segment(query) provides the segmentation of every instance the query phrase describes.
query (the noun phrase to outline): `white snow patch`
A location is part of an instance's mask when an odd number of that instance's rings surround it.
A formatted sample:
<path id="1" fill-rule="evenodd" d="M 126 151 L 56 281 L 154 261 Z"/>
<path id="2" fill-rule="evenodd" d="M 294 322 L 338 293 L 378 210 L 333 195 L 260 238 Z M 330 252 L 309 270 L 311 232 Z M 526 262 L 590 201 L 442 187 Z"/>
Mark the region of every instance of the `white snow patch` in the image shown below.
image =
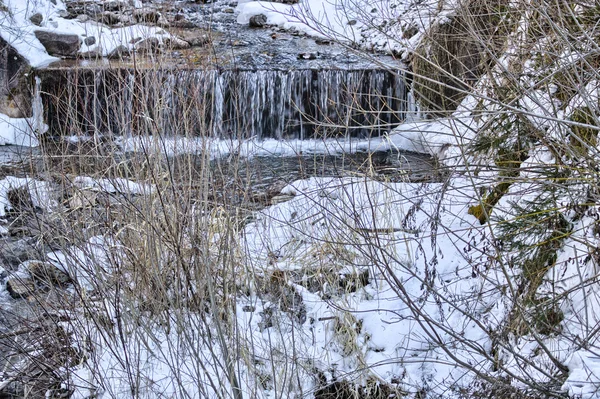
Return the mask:
<path id="1" fill-rule="evenodd" d="M 84 176 L 78 176 L 73 179 L 73 185 L 81 189 L 87 189 L 110 193 L 119 193 L 143 195 L 151 194 L 155 189 L 154 185 L 143 183 L 139 183 L 123 178 L 106 178 L 100 179 Z"/>

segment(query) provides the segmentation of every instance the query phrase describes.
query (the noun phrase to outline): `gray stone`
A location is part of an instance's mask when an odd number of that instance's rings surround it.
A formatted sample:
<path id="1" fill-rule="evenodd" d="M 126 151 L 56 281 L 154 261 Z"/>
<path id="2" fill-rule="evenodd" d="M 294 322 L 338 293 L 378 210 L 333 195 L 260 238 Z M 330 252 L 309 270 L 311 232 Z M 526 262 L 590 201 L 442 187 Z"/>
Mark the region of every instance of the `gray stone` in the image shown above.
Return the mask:
<path id="1" fill-rule="evenodd" d="M 190 43 L 186 41 L 176 37 L 172 36 L 173 37 L 168 37 L 164 38 L 164 42 L 165 44 L 168 48 L 177 50 L 182 49 L 186 49 L 190 47 Z"/>
<path id="2" fill-rule="evenodd" d="M 211 42 L 211 35 L 202 31 L 194 31 L 184 31 L 180 33 L 180 36 L 193 47 L 197 47 L 204 46 Z"/>
<path id="3" fill-rule="evenodd" d="M 72 34 L 65 34 L 38 30 L 34 32 L 36 37 L 42 44 L 50 55 L 70 57 L 75 57 L 81 46 L 81 41 L 78 35 Z"/>
<path id="4" fill-rule="evenodd" d="M 93 36 L 89 36 L 84 39 L 84 43 L 88 46 L 94 45 L 96 42 L 96 38 Z"/>
<path id="5" fill-rule="evenodd" d="M 267 17 L 263 14 L 257 14 L 259 15 L 252 16 L 249 21 L 249 26 L 255 28 L 260 28 L 266 26 L 267 22 Z"/>
<path id="6" fill-rule="evenodd" d="M 39 26 L 40 26 L 43 20 L 43 15 L 40 13 L 34 13 L 30 18 L 30 20 L 34 25 Z"/>
<path id="7" fill-rule="evenodd" d="M 35 290 L 35 284 L 33 279 L 25 277 L 12 277 L 7 280 L 6 285 L 7 290 L 12 297 L 16 299 L 26 298 L 33 294 Z"/>

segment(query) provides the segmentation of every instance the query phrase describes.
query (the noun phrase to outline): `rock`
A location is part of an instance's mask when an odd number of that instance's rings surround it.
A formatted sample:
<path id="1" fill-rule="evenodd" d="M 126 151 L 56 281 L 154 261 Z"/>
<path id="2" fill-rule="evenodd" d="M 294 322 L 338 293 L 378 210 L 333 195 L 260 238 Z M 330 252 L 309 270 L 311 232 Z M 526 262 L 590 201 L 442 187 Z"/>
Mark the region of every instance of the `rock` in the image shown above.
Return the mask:
<path id="1" fill-rule="evenodd" d="M 267 17 L 263 14 L 259 14 L 251 17 L 249 21 L 249 26 L 255 28 L 261 28 L 267 25 Z"/>
<path id="2" fill-rule="evenodd" d="M 193 47 L 197 47 L 204 46 L 211 42 L 211 36 L 203 31 L 184 31 L 179 33 L 180 36 Z"/>
<path id="3" fill-rule="evenodd" d="M 25 261 L 39 258 L 44 254 L 44 249 L 40 250 L 37 246 L 38 244 L 34 239 L 28 238 L 24 238 L 16 240 L 14 238 L 8 239 L 3 238 L 0 242 L 0 260 L 3 264 L 12 268 L 16 268 L 20 264 Z"/>
<path id="4" fill-rule="evenodd" d="M 76 17 L 76 21 L 83 23 L 87 22 L 91 19 L 89 15 L 85 14 L 81 14 Z"/>
<path id="5" fill-rule="evenodd" d="M 147 23 L 158 23 L 162 15 L 155 9 L 147 7 L 143 8 L 134 10 L 133 15 L 136 21 L 136 22 Z"/>
<path id="6" fill-rule="evenodd" d="M 81 46 L 81 41 L 78 35 L 72 34 L 63 34 L 54 32 L 42 31 L 39 30 L 34 32 L 36 37 L 42 44 L 50 55 L 58 56 L 75 57 Z"/>
<path id="7" fill-rule="evenodd" d="M 234 9 L 229 7 L 222 10 L 223 13 L 232 14 L 234 13 Z"/>
<path id="8" fill-rule="evenodd" d="M 129 56 L 130 55 L 130 51 L 127 47 L 123 45 L 119 45 L 107 55 L 108 60 L 109 59 L 118 59 Z"/>
<path id="9" fill-rule="evenodd" d="M 93 36 L 89 36 L 84 39 L 84 44 L 88 46 L 94 45 L 96 42 L 96 38 Z"/>
<path id="10" fill-rule="evenodd" d="M 314 40 L 317 45 L 330 45 L 332 43 L 331 40 L 319 38 L 318 38 Z"/>
<path id="11" fill-rule="evenodd" d="M 129 5 L 126 1 L 118 0 L 108 0 L 110 1 L 106 1 L 102 4 L 105 10 L 110 11 L 121 11 L 129 7 Z"/>
<path id="12" fill-rule="evenodd" d="M 30 18 L 30 20 L 34 25 L 39 26 L 40 26 L 43 20 L 43 15 L 40 13 L 34 13 Z"/>
<path id="13" fill-rule="evenodd" d="M 190 43 L 174 36 L 170 36 L 172 37 L 168 37 L 163 40 L 165 45 L 166 46 L 171 49 L 177 50 L 182 49 L 186 49 L 190 47 Z"/>
<path id="14" fill-rule="evenodd" d="M 68 274 L 58 268 L 50 262 L 36 261 L 30 261 L 21 265 L 20 267 L 24 267 L 30 274 L 34 280 L 42 283 L 46 285 L 54 285 L 63 286 L 68 284 L 72 281 Z"/>
<path id="15" fill-rule="evenodd" d="M 16 299 L 26 298 L 32 294 L 35 290 L 35 284 L 33 279 L 25 277 L 12 277 L 7 280 L 6 285 L 7 290 L 12 297 Z"/>
<path id="16" fill-rule="evenodd" d="M 154 37 L 151 37 L 144 39 L 139 42 L 135 45 L 135 51 L 142 53 L 155 53 L 160 51 L 160 46 L 161 44 L 158 38 Z"/>
<path id="17" fill-rule="evenodd" d="M 110 26 L 113 25 L 121 24 L 122 22 L 122 15 L 119 13 L 108 11 L 104 11 L 106 12 L 101 13 L 97 21 Z"/>
<path id="18" fill-rule="evenodd" d="M 356 25 L 357 24 L 357 20 L 351 20 L 347 22 L 347 25 L 352 26 Z"/>

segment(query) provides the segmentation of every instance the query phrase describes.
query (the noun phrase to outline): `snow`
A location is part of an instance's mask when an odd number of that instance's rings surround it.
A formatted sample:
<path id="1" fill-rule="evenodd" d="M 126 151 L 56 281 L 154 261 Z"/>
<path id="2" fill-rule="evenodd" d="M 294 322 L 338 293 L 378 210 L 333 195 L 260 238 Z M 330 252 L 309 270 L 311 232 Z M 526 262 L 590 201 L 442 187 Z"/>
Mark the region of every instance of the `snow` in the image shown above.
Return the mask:
<path id="1" fill-rule="evenodd" d="M 39 145 L 34 128 L 35 118 L 12 118 L 0 113 L 0 145 L 7 145 L 11 144 L 15 145 L 31 147 L 35 147 Z M 46 130 L 45 128 L 42 132 Z"/>
<path id="2" fill-rule="evenodd" d="M 154 185 L 136 182 L 123 178 L 98 178 L 100 179 L 84 176 L 78 176 L 73 179 L 72 185 L 80 189 L 88 189 L 96 191 L 111 193 L 118 193 L 142 195 L 148 195 L 155 191 Z"/>
<path id="3" fill-rule="evenodd" d="M 8 192 L 14 189 L 26 188 L 30 195 L 34 207 L 37 207 L 45 210 L 51 212 L 58 209 L 59 205 L 53 195 L 54 188 L 51 183 L 30 178 L 19 178 L 11 176 L 8 176 L 1 180 L 0 181 L 0 217 L 4 217 L 6 215 L 6 211 L 13 208 L 8 199 Z"/>
<path id="4" fill-rule="evenodd" d="M 82 22 L 72 19 L 65 19 L 59 15 L 67 10 L 62 0 L 51 1 L 47 0 L 5 0 L 4 5 L 8 8 L 8 12 L 0 11 L 0 36 L 12 46 L 25 58 L 32 67 L 41 68 L 59 60 L 59 58 L 49 55 L 35 35 L 35 31 L 46 31 L 65 34 L 75 34 L 80 36 L 82 44 L 79 53 L 93 52 L 106 56 L 120 46 L 124 46 L 130 50 L 134 49 L 138 40 L 152 37 L 157 38 L 161 43 L 174 37 L 162 28 L 137 24 L 119 28 L 110 28 L 105 25 L 92 21 Z M 28 19 L 36 13 L 41 13 L 44 17 L 41 26 L 35 25 Z M 91 45 L 87 45 L 83 42 L 85 38 L 93 36 L 97 41 Z"/>
<path id="5" fill-rule="evenodd" d="M 127 152 L 152 153 L 160 153 L 169 157 L 182 154 L 200 154 L 207 153 L 212 158 L 219 158 L 231 156 L 249 157 L 278 155 L 283 156 L 295 156 L 301 154 L 337 154 L 369 150 L 373 151 L 378 150 L 382 151 L 391 148 L 389 143 L 384 137 L 370 140 L 350 139 L 338 140 L 334 139 L 320 140 L 281 140 L 273 139 L 257 140 L 253 139 L 236 141 L 207 138 L 203 138 L 152 136 L 138 137 L 121 137 L 116 141 L 123 151 Z"/>

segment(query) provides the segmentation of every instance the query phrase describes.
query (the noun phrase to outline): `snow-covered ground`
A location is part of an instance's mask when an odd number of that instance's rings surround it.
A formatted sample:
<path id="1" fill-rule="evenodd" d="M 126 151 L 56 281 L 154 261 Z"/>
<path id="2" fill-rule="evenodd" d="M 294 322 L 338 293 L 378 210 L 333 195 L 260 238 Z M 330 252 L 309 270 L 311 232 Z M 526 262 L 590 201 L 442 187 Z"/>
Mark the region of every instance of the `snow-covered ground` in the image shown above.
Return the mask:
<path id="1" fill-rule="evenodd" d="M 92 53 L 106 56 L 118 47 L 123 46 L 130 50 L 134 48 L 135 43 L 142 39 L 156 37 L 160 42 L 173 37 L 162 28 L 139 24 L 118 28 L 110 28 L 103 24 L 92 21 L 81 22 L 76 19 L 66 19 L 61 16 L 66 10 L 65 3 L 61 0 L 50 1 L 46 0 L 5 0 L 6 11 L 0 10 L 0 36 L 26 59 L 32 67 L 43 67 L 60 59 L 49 54 L 35 35 L 35 31 L 46 31 L 61 34 L 78 35 L 82 41 L 79 54 Z M 38 12 L 43 18 L 40 26 L 34 25 L 29 19 Z M 91 37 L 96 39 L 93 44 L 87 45 L 84 39 Z M 132 0 L 133 6 L 140 8 L 143 4 L 138 0 Z"/>

